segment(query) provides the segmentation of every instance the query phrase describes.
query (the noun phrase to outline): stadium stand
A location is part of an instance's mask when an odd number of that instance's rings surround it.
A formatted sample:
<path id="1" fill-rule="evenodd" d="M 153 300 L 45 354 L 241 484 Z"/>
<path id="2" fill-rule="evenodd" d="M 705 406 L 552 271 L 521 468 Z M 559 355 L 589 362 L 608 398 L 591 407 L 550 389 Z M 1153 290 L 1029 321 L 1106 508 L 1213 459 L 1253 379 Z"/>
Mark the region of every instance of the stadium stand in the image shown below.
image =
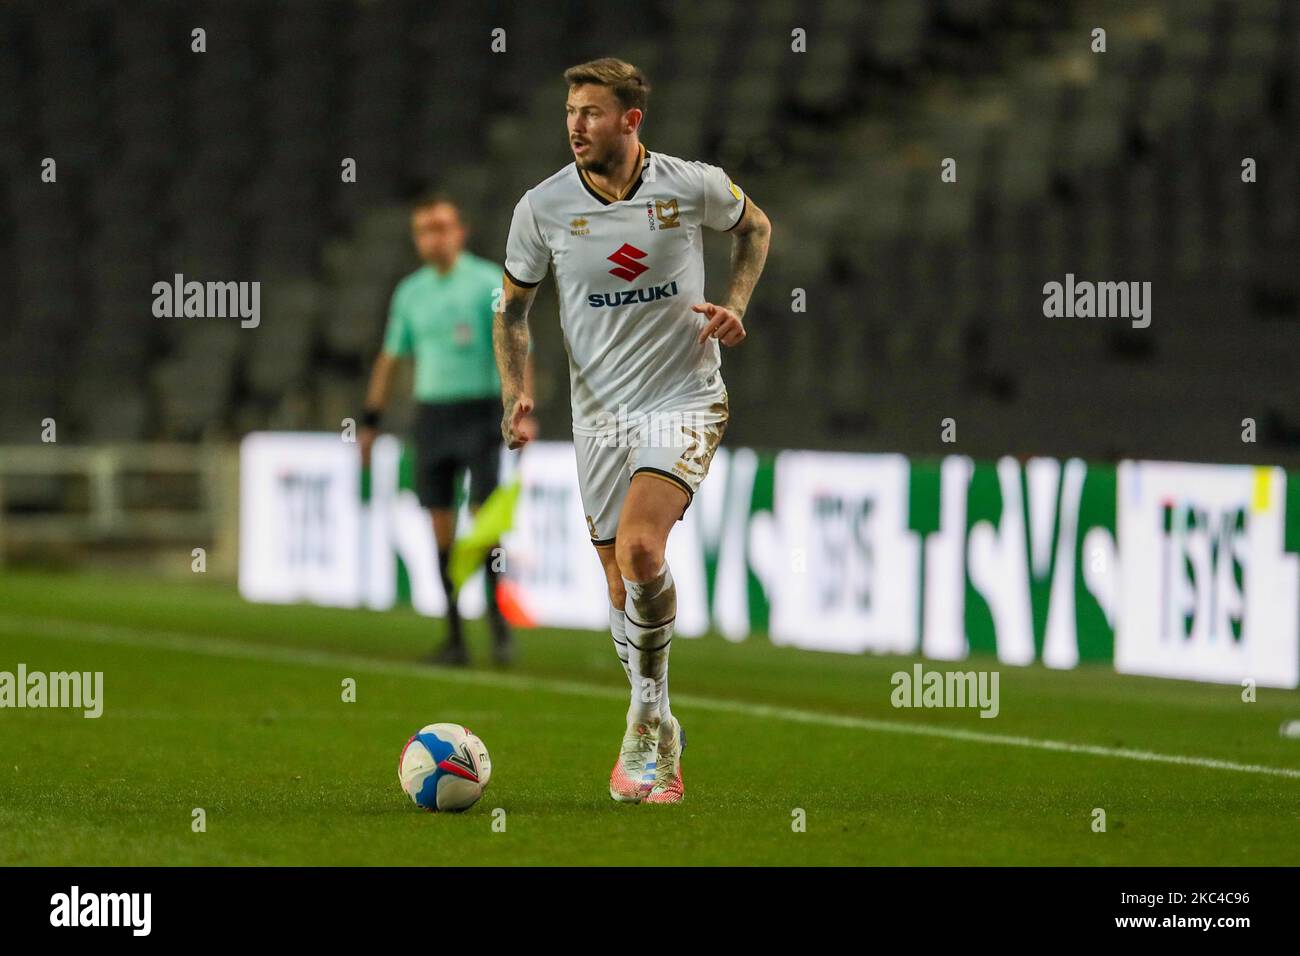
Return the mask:
<path id="1" fill-rule="evenodd" d="M 258 428 L 332 428 L 357 409 L 394 280 L 413 267 L 403 199 L 431 183 L 464 199 L 473 226 L 472 249 L 499 261 L 514 199 L 569 158 L 562 133 L 562 68 L 588 56 L 616 54 L 644 66 L 654 85 L 644 138 L 650 148 L 720 163 L 763 205 L 776 225 L 770 263 L 751 309 L 751 340 L 724 358 L 735 417 L 727 439 L 748 445 L 939 453 L 940 419 L 958 418 L 959 451 L 985 458 L 1006 453 L 1300 463 L 1300 387 L 1290 359 L 1299 344 L 1297 149 L 1300 10 L 1280 0 L 1144 0 L 1061 6 L 1005 0 L 680 2 L 529 4 L 305 1 L 180 4 L 75 0 L 57 6 L 21 0 L 0 7 L 0 443 L 34 442 L 47 415 L 74 441 L 222 438 Z M 261 281 L 264 318 L 255 333 L 230 322 L 153 318 L 151 285 L 179 271 L 189 278 Z M 1115 319 L 1045 319 L 1041 286 L 1068 273 L 1095 280 L 1151 281 L 1154 321 L 1143 331 Z M 534 313 L 544 431 L 561 437 L 569 426 L 564 356 L 549 282 Z M 1242 158 L 1253 157 L 1268 193 L 1240 180 Z M 1245 417 L 1260 422 L 1260 446 L 1239 441 Z M 712 276 L 724 275 L 726 242 L 711 245 Z M 357 183 L 339 182 L 343 157 L 357 160 Z M 43 158 L 57 160 L 58 184 L 40 182 Z M 791 53 L 792 29 L 807 30 L 808 53 Z M 1106 53 L 1089 50 L 1092 28 L 1107 29 Z M 507 53 L 489 52 L 491 30 L 506 30 Z M 207 53 L 190 52 L 190 30 L 206 30 Z M 957 183 L 939 181 L 944 158 L 957 159 Z M 791 311 L 793 289 L 805 290 L 807 312 Z"/>

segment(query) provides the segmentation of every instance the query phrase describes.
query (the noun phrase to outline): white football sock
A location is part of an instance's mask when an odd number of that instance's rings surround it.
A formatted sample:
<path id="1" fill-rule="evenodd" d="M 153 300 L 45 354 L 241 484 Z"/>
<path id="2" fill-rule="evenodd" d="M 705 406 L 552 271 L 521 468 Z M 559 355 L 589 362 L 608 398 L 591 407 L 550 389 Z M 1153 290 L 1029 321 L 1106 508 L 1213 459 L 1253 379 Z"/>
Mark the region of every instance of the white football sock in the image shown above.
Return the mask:
<path id="1" fill-rule="evenodd" d="M 628 649 L 626 635 L 626 616 L 624 610 L 610 606 L 609 611 L 610 630 L 616 653 L 627 676 L 630 684 L 634 685 L 628 657 Z"/>
<path id="2" fill-rule="evenodd" d="M 632 692 L 629 719 L 644 721 L 657 719 L 662 723 L 671 721 L 667 689 L 668 661 L 676 610 L 676 591 L 671 573 L 666 563 L 655 577 L 645 582 L 637 582 L 624 578 L 627 595 L 625 606 L 625 624 Z"/>

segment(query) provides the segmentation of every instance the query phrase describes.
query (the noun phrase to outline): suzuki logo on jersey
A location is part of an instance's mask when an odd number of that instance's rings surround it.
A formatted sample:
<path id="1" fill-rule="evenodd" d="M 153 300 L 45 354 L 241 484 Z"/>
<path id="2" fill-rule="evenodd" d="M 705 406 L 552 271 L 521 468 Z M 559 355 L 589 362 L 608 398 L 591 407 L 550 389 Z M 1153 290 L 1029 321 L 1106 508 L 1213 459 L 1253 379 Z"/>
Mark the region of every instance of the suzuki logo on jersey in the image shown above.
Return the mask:
<path id="1" fill-rule="evenodd" d="M 663 285 L 648 288 L 618 291 L 611 293 L 597 293 L 588 295 L 588 303 L 590 307 L 598 308 L 651 302 L 674 296 L 678 293 L 677 281 L 673 281 Z"/>
<path id="2" fill-rule="evenodd" d="M 649 268 L 636 260 L 644 258 L 648 253 L 625 242 L 616 252 L 607 257 L 609 261 L 614 262 L 617 267 L 608 271 L 612 274 L 629 282 L 635 280 Z"/>

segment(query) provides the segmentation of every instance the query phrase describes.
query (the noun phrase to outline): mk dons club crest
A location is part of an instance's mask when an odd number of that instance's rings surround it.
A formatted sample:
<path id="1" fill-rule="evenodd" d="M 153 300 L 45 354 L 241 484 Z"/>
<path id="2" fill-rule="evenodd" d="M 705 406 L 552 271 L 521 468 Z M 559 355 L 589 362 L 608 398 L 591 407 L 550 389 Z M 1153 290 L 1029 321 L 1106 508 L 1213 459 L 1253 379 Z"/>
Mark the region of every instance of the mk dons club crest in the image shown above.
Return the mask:
<path id="1" fill-rule="evenodd" d="M 666 200 L 653 200 L 653 207 L 651 202 L 647 202 L 647 212 L 650 230 L 674 228 L 680 226 L 680 214 L 677 198 Z"/>

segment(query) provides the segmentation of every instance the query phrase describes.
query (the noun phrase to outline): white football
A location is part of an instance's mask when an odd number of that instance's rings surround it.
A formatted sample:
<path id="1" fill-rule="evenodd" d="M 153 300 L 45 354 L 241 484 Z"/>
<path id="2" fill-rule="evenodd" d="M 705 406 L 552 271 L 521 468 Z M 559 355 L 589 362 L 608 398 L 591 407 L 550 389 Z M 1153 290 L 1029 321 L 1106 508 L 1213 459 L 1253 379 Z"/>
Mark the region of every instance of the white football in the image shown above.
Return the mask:
<path id="1" fill-rule="evenodd" d="M 491 775 L 491 761 L 487 749 L 481 740 L 464 726 L 450 723 L 437 723 L 425 726 L 408 740 L 399 759 L 399 783 L 415 804 L 429 811 L 442 812 L 457 812 L 466 810 L 478 801 L 488 785 Z"/>

